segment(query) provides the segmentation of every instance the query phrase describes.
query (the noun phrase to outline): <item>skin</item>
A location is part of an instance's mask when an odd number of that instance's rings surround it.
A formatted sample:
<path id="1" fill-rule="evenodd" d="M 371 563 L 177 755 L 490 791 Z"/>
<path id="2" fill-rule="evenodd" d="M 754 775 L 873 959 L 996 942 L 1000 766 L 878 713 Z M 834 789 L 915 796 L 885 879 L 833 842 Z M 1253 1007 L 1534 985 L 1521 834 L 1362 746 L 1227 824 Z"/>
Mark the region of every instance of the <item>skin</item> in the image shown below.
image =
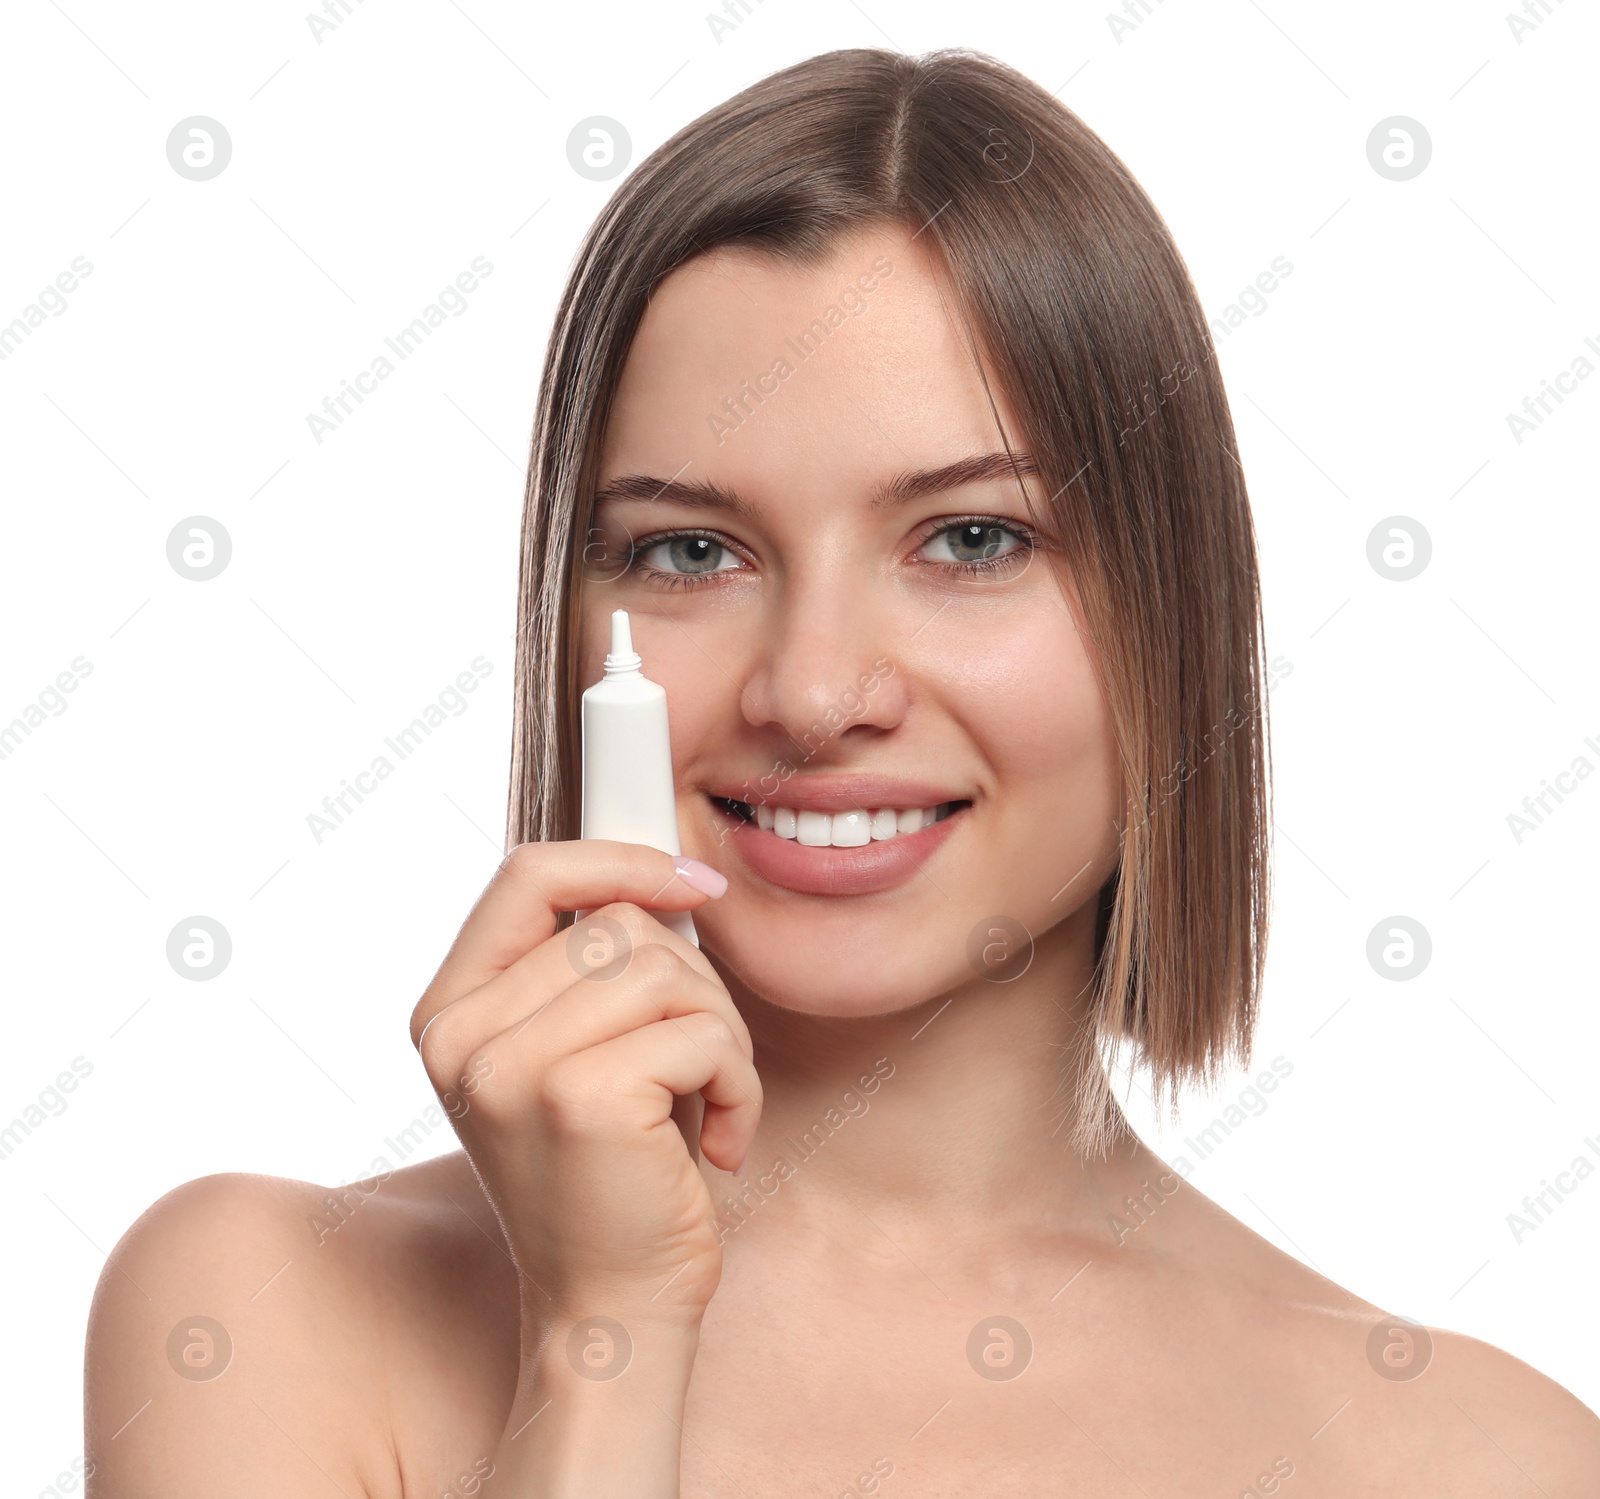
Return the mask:
<path id="1" fill-rule="evenodd" d="M 1220 1209 L 1129 1134 L 1104 1160 L 1068 1156 L 1061 1109 L 1093 956 L 1093 895 L 1118 859 L 1116 745 L 1065 562 L 1047 543 L 992 574 L 959 575 L 937 525 L 973 512 L 1027 528 L 1033 481 L 998 478 L 876 509 L 874 489 L 896 474 L 1000 450 L 999 430 L 933 267 L 905 230 L 887 226 L 852 236 L 815 270 L 740 251 L 692 261 L 660 287 L 629 355 L 601 474 L 698 477 L 746 498 L 753 516 L 634 499 L 605 502 L 598 520 L 615 557 L 664 528 L 693 528 L 731 544 L 709 583 L 674 589 L 634 568 L 587 586 L 581 603 L 584 680 L 598 678 L 612 608 L 627 607 L 648 674 L 668 689 L 682 847 L 730 881 L 714 901 L 674 878 L 665 854 L 615 844 L 528 846 L 498 872 L 412 1020 L 466 1148 L 376 1181 L 317 1243 L 328 1188 L 256 1176 L 207 1177 L 161 1199 L 118 1245 L 101 1280 L 89 1327 L 88 1446 L 98 1494 L 523 1494 L 571 1492 L 634 1494 L 995 1494 L 1588 1495 L 1600 1490 L 1600 1420 L 1559 1386 L 1503 1351 L 1433 1328 L 1427 1367 L 1410 1379 L 1383 1378 L 1367 1352 L 1382 1311 L 1288 1257 Z M 894 890 L 857 897 L 805 896 L 762 881 L 740 858 L 707 791 L 787 762 L 803 773 L 871 770 L 932 779 L 973 805 L 925 870 Z M 714 1069 L 705 1099 L 658 1087 L 602 1095 L 549 1089 L 557 1025 L 599 1024 L 630 1006 L 696 1037 L 672 1065 Z M 705 417 L 881 255 L 892 267 L 827 343 L 721 441 Z M 634 935 L 634 966 L 610 988 L 580 983 L 523 1026 L 564 984 L 550 911 L 598 905 Z M 559 1354 L 570 1329 L 602 1306 L 620 1312 L 636 1343 L 626 1378 L 576 1379 Z M 169 1330 L 201 1308 L 229 1329 L 234 1362 L 215 1380 L 176 1379 L 165 1353 Z M 1032 963 L 1003 984 L 971 966 L 967 936 L 999 912 L 1034 934 Z M 1020 1377 L 983 1379 L 968 1358 L 969 1334 L 1003 1315 L 1023 1326 L 1033 1353 Z M 793 744 L 882 657 L 894 667 L 806 758 Z M 772 1168 L 834 1108 L 846 1119 L 786 1181 Z M 694 911 L 698 954 L 648 915 L 650 904 Z M 690 1218 L 742 1191 L 748 1207 L 709 1224 Z M 997 390 L 998 419 L 1018 450 L 1027 448 Z M 515 1048 L 545 1037 L 544 1073 Z"/>

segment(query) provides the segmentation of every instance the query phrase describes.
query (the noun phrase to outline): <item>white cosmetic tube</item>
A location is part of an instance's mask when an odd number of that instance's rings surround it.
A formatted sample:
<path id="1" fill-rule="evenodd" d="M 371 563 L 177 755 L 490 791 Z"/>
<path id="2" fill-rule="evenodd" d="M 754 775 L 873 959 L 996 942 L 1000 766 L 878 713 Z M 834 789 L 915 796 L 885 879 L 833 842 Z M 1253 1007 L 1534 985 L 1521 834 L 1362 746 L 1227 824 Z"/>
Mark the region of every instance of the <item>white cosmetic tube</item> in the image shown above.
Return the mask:
<path id="1" fill-rule="evenodd" d="M 581 839 L 612 839 L 648 845 L 673 855 L 681 854 L 665 690 L 642 674 L 642 660 L 633 650 L 628 612 L 613 611 L 611 650 L 604 661 L 604 676 L 582 694 L 582 736 L 583 770 Z M 698 947 L 698 939 L 689 911 L 652 913 L 665 925 Z M 579 921 L 592 913 L 580 910 Z"/>

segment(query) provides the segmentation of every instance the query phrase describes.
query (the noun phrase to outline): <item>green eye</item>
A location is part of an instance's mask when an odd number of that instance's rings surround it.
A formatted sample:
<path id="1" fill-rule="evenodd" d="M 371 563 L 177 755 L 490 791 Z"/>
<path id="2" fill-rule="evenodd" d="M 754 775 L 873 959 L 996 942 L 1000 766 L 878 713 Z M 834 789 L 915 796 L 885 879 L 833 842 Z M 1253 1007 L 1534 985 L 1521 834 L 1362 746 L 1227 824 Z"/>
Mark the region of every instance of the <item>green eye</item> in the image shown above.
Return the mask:
<path id="1" fill-rule="evenodd" d="M 658 533 L 633 544 L 629 567 L 654 586 L 669 588 L 690 588 L 720 573 L 740 571 L 741 556 L 729 545 L 713 533 L 686 530 L 679 532 Z"/>
<path id="2" fill-rule="evenodd" d="M 1007 572 L 1028 559 L 1039 544 L 1034 534 L 1018 522 L 985 516 L 969 516 L 947 521 L 927 538 L 918 550 L 925 562 L 954 574 L 977 576 Z M 629 566 L 642 580 L 657 588 L 682 589 L 694 587 L 724 573 L 745 571 L 741 553 L 714 532 L 686 530 L 646 536 L 633 544 Z"/>
<path id="3" fill-rule="evenodd" d="M 945 540 L 952 556 L 946 560 L 969 562 L 993 558 L 1000 553 L 1008 534 L 1001 526 L 979 523 L 967 523 L 936 533 L 933 541 Z"/>
<path id="4" fill-rule="evenodd" d="M 1032 538 L 1015 526 L 992 519 L 982 517 L 961 520 L 948 524 L 933 534 L 925 544 L 930 560 L 938 564 L 979 571 L 1006 565 L 1033 550 Z"/>
<path id="5" fill-rule="evenodd" d="M 673 567 L 685 573 L 696 573 L 716 571 L 727 550 L 713 538 L 701 535 L 678 536 L 662 544 Z"/>

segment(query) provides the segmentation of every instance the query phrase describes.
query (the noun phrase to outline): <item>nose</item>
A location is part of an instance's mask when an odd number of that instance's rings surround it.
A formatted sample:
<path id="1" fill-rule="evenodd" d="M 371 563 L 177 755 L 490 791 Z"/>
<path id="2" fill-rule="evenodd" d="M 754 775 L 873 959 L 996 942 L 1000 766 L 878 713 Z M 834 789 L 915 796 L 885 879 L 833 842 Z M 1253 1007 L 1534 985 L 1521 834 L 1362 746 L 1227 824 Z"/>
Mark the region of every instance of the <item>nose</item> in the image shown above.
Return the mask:
<path id="1" fill-rule="evenodd" d="M 820 564 L 807 569 L 804 577 L 791 574 L 772 603 L 754 642 L 754 663 L 741 692 L 742 714 L 753 727 L 780 729 L 809 758 L 848 742 L 864 741 L 901 723 L 906 713 L 909 686 L 897 660 L 892 607 L 880 591 L 853 570 Z"/>

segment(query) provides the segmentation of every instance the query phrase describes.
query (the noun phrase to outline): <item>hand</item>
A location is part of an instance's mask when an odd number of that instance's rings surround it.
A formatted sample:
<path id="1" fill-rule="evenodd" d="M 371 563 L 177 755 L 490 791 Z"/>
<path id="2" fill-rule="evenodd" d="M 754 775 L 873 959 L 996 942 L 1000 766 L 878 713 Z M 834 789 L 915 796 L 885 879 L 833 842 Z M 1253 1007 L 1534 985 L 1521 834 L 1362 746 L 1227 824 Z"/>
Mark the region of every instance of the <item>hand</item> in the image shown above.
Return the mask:
<path id="1" fill-rule="evenodd" d="M 720 1279 L 722 1254 L 710 1195 L 673 1114 L 676 1095 L 704 1094 L 699 1146 L 709 1161 L 731 1172 L 741 1165 L 759 1121 L 763 1098 L 748 1029 L 706 957 L 643 909 L 692 910 L 711 898 L 682 875 L 670 855 L 642 844 L 587 840 L 521 844 L 508 855 L 473 909 L 411 1018 L 412 1037 L 500 1221 L 523 1279 L 523 1316 L 542 1323 L 602 1314 L 643 1324 L 697 1325 Z M 593 908 L 576 928 L 557 931 L 557 913 Z"/>

